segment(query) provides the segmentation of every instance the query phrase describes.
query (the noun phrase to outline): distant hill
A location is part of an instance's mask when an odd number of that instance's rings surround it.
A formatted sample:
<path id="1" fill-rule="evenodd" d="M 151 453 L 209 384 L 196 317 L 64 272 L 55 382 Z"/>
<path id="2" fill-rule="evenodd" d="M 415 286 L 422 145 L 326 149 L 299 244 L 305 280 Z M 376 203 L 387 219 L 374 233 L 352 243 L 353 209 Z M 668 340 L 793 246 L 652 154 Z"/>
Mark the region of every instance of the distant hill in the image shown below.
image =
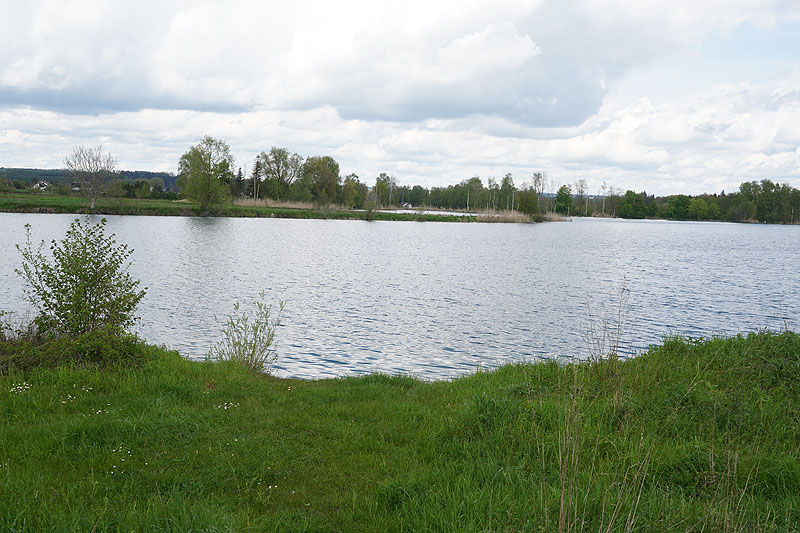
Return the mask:
<path id="1" fill-rule="evenodd" d="M 5 178 L 9 180 L 18 180 L 32 183 L 37 181 L 44 180 L 54 184 L 63 183 L 68 183 L 72 180 L 67 171 L 63 169 L 42 169 L 12 168 L 0 167 L 0 178 Z M 138 179 L 144 179 L 161 178 L 164 182 L 166 189 L 174 189 L 176 186 L 177 177 L 174 173 L 160 172 L 122 170 L 119 174 L 122 180 L 132 182 Z"/>

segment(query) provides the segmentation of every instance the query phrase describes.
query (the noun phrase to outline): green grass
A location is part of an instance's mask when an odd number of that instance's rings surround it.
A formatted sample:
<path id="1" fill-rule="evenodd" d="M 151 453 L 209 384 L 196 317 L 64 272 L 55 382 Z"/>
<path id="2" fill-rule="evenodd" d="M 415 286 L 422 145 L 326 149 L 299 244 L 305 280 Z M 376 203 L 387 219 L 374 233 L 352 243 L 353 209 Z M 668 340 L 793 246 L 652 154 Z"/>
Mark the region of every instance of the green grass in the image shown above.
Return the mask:
<path id="1" fill-rule="evenodd" d="M 763 332 L 742 337 L 698 341 L 670 339 L 634 360 L 564 365 L 549 363 L 511 365 L 447 382 L 424 383 L 410 377 L 381 375 L 317 381 L 287 380 L 252 374 L 234 364 L 190 362 L 163 350 L 148 348 L 144 366 L 104 369 L 60 367 L 8 373 L 0 379 L 0 529 L 15 531 L 163 530 L 300 531 L 799 531 L 800 517 L 800 337 L 796 334 Z"/>
<path id="2" fill-rule="evenodd" d="M 199 204 L 182 201 L 120 198 L 99 198 L 94 210 L 90 210 L 88 199 L 75 196 L 59 196 L 55 195 L 8 192 L 0 194 L 0 212 L 22 212 L 76 214 L 89 213 L 119 215 L 182 216 L 199 216 Z M 478 219 L 475 215 L 451 216 L 432 214 L 406 213 L 393 213 L 378 211 L 368 212 L 329 208 L 305 209 L 297 208 L 236 206 L 230 205 L 217 211 L 214 216 L 261 218 L 290 218 L 313 219 L 406 221 L 445 222 L 474 222 Z"/>

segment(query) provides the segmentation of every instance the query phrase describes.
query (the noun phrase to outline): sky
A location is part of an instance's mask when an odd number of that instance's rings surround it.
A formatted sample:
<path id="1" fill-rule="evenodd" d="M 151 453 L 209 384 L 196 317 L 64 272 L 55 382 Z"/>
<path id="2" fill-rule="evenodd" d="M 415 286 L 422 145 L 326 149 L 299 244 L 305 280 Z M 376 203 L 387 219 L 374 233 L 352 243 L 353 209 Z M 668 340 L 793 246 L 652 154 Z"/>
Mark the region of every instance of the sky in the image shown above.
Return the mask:
<path id="1" fill-rule="evenodd" d="M 800 187 L 800 3 L 796 0 L 412 0 L 396 1 L 239 0 L 217 1 L 145 0 L 0 0 L 0 167 L 59 168 L 74 146 L 98 146 L 118 157 L 121 169 L 177 172 L 179 157 L 206 135 L 228 141 L 238 166 L 249 171 L 257 154 L 277 145 L 306 156 L 333 155 L 344 175 L 354 173 L 370 185 L 382 171 L 406 185 L 445 186 L 475 176 L 498 179 L 510 172 L 518 186 L 540 171 L 555 185 L 586 179 L 593 193 L 603 184 L 655 194 L 694 194 L 736 190 L 741 182 L 766 178 Z"/>

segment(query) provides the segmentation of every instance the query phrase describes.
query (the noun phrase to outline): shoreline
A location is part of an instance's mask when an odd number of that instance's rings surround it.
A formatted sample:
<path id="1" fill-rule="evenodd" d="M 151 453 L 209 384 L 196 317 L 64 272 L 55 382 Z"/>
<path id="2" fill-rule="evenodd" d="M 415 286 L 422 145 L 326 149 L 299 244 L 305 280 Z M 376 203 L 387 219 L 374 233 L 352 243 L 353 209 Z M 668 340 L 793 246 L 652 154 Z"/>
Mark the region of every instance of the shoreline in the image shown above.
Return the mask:
<path id="1" fill-rule="evenodd" d="M 127 198 L 100 198 L 94 210 L 89 209 L 89 201 L 81 197 L 69 196 L 16 194 L 12 195 L 0 193 L 0 212 L 15 213 L 98 215 L 211 217 L 248 218 L 324 219 L 331 220 L 396 221 L 491 223 L 528 223 L 562 221 L 571 219 L 551 213 L 531 217 L 515 211 L 481 212 L 460 212 L 434 208 L 405 210 L 394 208 L 387 208 L 368 210 L 347 209 L 336 206 L 326 207 L 319 206 L 305 207 L 258 205 L 241 205 L 238 201 L 212 212 L 201 214 L 198 205 L 182 200 L 131 199 Z"/>

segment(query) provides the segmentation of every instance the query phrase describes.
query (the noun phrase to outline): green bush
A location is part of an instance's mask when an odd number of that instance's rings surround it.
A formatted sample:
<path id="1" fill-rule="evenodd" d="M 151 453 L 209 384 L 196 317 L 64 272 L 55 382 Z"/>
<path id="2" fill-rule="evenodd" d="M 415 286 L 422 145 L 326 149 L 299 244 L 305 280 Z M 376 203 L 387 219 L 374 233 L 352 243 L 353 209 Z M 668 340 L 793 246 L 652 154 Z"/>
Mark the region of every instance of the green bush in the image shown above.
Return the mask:
<path id="1" fill-rule="evenodd" d="M 27 235 L 26 246 L 16 245 L 23 258 L 22 268 L 15 271 L 27 282 L 26 296 L 39 313 L 33 324 L 46 335 L 76 337 L 96 331 L 121 334 L 136 322 L 135 308 L 147 291 L 138 289 L 139 281 L 133 280 L 127 272 L 131 250 L 124 245 L 117 245 L 113 235 L 105 235 L 106 219 L 102 219 L 97 225 L 75 219 L 71 224 L 64 239 L 58 243 L 54 240 L 51 244 L 52 261 L 42 254 L 43 242 L 35 249 L 31 243 L 30 226 L 26 225 Z"/>
<path id="2" fill-rule="evenodd" d="M 16 371 L 26 371 L 38 368 L 51 368 L 64 364 L 74 365 L 78 367 L 96 366 L 103 367 L 122 365 L 126 367 L 139 366 L 148 358 L 148 353 L 153 349 L 145 345 L 135 334 L 121 333 L 113 329 L 102 329 L 81 334 L 74 337 L 53 337 L 46 339 L 27 336 L 22 336 L 11 339 L 0 339 L 0 375 L 8 374 L 12 369 Z"/>

